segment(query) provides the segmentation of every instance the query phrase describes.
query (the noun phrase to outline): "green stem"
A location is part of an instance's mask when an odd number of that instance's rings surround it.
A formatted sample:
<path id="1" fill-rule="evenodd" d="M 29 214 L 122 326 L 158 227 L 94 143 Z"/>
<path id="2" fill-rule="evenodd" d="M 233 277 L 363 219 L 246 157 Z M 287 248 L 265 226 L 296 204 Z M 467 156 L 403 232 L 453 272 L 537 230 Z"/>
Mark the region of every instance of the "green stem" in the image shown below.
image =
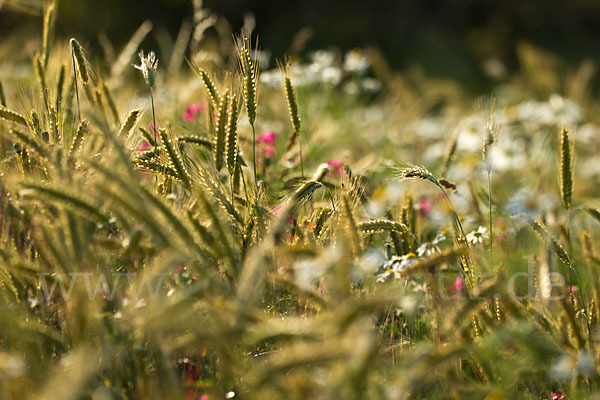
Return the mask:
<path id="1" fill-rule="evenodd" d="M 488 173 L 488 191 L 489 219 L 490 241 L 490 265 L 493 269 L 493 240 L 492 207 L 492 202 L 491 179 L 491 170 L 489 170 Z"/>
<path id="2" fill-rule="evenodd" d="M 155 114 L 154 98 L 153 93 L 153 88 L 151 87 L 150 86 L 151 100 L 152 109 L 153 121 L 154 139 L 155 144 L 156 146 L 158 145 L 157 138 L 157 130 Z"/>
<path id="3" fill-rule="evenodd" d="M 302 179 L 304 179 L 304 172 L 303 161 L 302 142 L 300 132 L 298 132 L 298 136 L 299 150 L 300 159 L 301 171 Z"/>
<path id="4" fill-rule="evenodd" d="M 257 177 L 256 156 L 256 141 L 255 128 L 253 123 L 252 126 L 252 131 L 253 139 L 252 143 L 253 147 L 252 151 L 253 153 L 253 169 L 255 185 L 255 188 L 258 189 L 257 181 Z"/>

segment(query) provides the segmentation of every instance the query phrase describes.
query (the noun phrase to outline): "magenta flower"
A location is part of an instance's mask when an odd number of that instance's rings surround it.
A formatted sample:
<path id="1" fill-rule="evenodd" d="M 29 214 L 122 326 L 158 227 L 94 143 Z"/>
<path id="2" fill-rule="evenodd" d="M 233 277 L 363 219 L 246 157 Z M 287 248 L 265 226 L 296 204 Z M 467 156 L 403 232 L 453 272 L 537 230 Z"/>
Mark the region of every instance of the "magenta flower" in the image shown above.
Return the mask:
<path id="1" fill-rule="evenodd" d="M 274 146 L 268 145 L 265 149 L 265 156 L 266 158 L 270 158 L 274 156 L 275 152 L 275 150 Z"/>
<path id="2" fill-rule="evenodd" d="M 342 162 L 338 160 L 329 160 L 325 162 L 330 166 L 328 167 L 330 167 L 335 170 L 338 176 L 342 176 L 343 172 L 343 162 Z"/>
<path id="3" fill-rule="evenodd" d="M 137 150 L 141 152 L 148 150 L 151 146 L 150 145 L 147 141 L 144 141 L 139 145 Z"/>
<path id="4" fill-rule="evenodd" d="M 565 393 L 560 390 L 557 392 L 551 392 L 551 394 L 550 395 L 552 400 L 563 400 L 567 399 L 567 394 Z"/>
<path id="5" fill-rule="evenodd" d="M 454 284 L 455 286 L 456 292 L 459 293 L 463 290 L 464 286 L 464 279 L 459 277 L 457 278 L 456 279 Z"/>
<path id="6" fill-rule="evenodd" d="M 201 104 L 195 103 L 191 103 L 186 109 L 183 116 L 184 120 L 185 120 L 189 122 L 193 122 L 198 114 L 202 112 L 204 108 Z"/>
<path id="7" fill-rule="evenodd" d="M 421 210 L 424 214 L 428 214 L 431 210 L 433 206 L 433 202 L 431 200 L 424 198 L 420 199 L 417 204 L 417 208 Z"/>
<path id="8" fill-rule="evenodd" d="M 267 144 L 272 145 L 275 143 L 276 136 L 275 132 L 271 131 L 264 132 L 266 133 L 261 134 L 256 137 L 256 142 L 259 143 L 263 143 Z"/>

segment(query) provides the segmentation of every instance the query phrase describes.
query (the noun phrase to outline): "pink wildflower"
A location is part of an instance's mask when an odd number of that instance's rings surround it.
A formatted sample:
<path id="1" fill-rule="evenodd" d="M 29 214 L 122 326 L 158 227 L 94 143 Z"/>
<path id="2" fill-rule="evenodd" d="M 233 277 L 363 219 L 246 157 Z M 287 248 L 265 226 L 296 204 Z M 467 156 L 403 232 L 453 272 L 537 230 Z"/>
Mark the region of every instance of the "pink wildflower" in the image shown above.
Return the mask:
<path id="1" fill-rule="evenodd" d="M 268 145 L 265 149 L 265 156 L 266 158 L 270 158 L 274 156 L 275 152 L 275 150 L 274 146 Z"/>
<path id="2" fill-rule="evenodd" d="M 138 147 L 138 151 L 142 152 L 147 150 L 151 147 L 149 143 L 147 141 L 143 141 Z"/>
<path id="3" fill-rule="evenodd" d="M 275 143 L 276 136 L 275 132 L 271 131 L 268 131 L 264 133 L 257 136 L 256 141 L 258 143 L 263 143 L 267 144 L 272 145 Z"/>
<path id="4" fill-rule="evenodd" d="M 431 200 L 424 198 L 420 198 L 417 204 L 417 208 L 421 210 L 423 214 L 428 214 L 431 210 L 433 206 L 433 202 Z"/>
<path id="5" fill-rule="evenodd" d="M 567 399 L 567 394 L 565 393 L 560 390 L 557 392 L 551 392 L 551 399 L 554 400 L 563 400 Z"/>
<path id="6" fill-rule="evenodd" d="M 343 164 L 341 161 L 337 160 L 329 160 L 325 162 L 329 165 L 329 166 L 335 170 L 338 176 L 342 176 L 343 172 Z"/>
<path id="7" fill-rule="evenodd" d="M 184 120 L 188 121 L 189 122 L 193 122 L 195 119 L 197 114 L 201 113 L 203 111 L 203 107 L 200 104 L 196 103 L 191 103 L 186 109 L 183 116 Z"/>
<path id="8" fill-rule="evenodd" d="M 464 279 L 459 277 L 457 278 L 456 279 L 454 284 L 455 286 L 456 292 L 459 293 L 463 290 L 464 286 Z"/>

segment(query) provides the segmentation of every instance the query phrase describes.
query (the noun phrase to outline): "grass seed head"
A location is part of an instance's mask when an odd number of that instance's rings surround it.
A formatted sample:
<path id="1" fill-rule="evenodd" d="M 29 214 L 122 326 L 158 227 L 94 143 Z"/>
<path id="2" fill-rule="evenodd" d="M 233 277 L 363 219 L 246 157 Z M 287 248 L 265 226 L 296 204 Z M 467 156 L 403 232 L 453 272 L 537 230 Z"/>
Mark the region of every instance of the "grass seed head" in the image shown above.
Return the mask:
<path id="1" fill-rule="evenodd" d="M 142 74 L 147 85 L 151 88 L 153 88 L 156 80 L 156 76 L 158 64 L 158 59 L 153 51 L 152 51 L 145 56 L 142 50 L 138 55 L 140 59 L 140 65 L 134 65 L 134 68 L 140 70 Z"/>

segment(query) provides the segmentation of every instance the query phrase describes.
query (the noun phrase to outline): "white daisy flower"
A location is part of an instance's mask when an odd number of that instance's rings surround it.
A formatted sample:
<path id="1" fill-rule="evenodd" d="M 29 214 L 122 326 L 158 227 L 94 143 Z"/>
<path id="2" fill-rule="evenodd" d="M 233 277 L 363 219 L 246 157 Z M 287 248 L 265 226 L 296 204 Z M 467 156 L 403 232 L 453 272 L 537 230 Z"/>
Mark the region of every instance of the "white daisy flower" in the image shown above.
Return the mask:
<path id="1" fill-rule="evenodd" d="M 477 231 L 473 231 L 467 234 L 466 237 L 467 240 L 470 244 L 477 245 L 483 244 L 483 240 L 489 238 L 489 236 L 485 227 L 479 226 L 478 230 Z"/>
<path id="2" fill-rule="evenodd" d="M 384 263 L 383 268 L 384 272 L 377 276 L 377 282 L 384 282 L 389 276 L 393 275 L 397 279 L 402 279 L 402 272 L 415 263 L 418 259 L 417 255 L 413 253 L 409 253 L 402 256 L 395 256 L 388 260 Z"/>
<path id="3" fill-rule="evenodd" d="M 426 257 L 430 256 L 441 251 L 438 245 L 447 238 L 440 232 L 433 241 L 429 242 L 422 243 L 417 249 L 417 254 L 420 258 L 424 256 Z"/>

